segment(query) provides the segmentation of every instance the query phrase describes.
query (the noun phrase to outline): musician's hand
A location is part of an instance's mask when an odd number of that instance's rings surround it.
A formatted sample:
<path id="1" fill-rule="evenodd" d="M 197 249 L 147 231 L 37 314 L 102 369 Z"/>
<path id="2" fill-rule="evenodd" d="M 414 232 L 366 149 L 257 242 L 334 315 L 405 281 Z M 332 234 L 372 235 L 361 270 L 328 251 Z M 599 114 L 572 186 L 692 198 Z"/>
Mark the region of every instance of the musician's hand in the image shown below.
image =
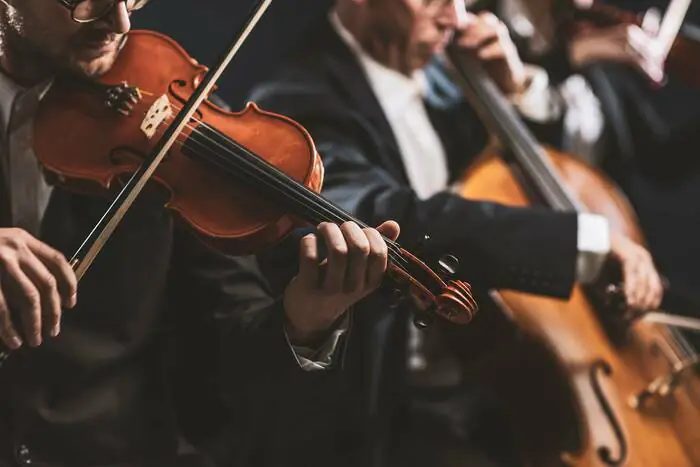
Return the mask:
<path id="1" fill-rule="evenodd" d="M 644 21 L 641 28 L 635 25 L 620 25 L 597 29 L 593 29 L 573 39 L 569 45 L 569 52 L 571 63 L 576 69 L 596 61 L 612 61 L 631 65 L 646 75 L 655 83 L 661 83 L 664 78 L 664 66 L 665 58 L 655 39 L 659 25 L 659 20 L 654 10 L 650 10 L 645 16 Z"/>
<path id="2" fill-rule="evenodd" d="M 488 12 L 477 15 L 468 13 L 459 19 L 457 42 L 461 47 L 473 51 L 479 59 L 483 62 L 486 69 L 503 92 L 508 94 L 522 91 L 526 84 L 526 76 L 525 69 L 517 50 L 510 36 L 506 25 L 493 14 Z"/>
<path id="3" fill-rule="evenodd" d="M 61 305 L 71 308 L 77 303 L 77 281 L 73 270 L 61 253 L 38 240 L 24 230 L 13 228 L 0 229 L 0 338 L 11 350 L 22 346 L 22 334 L 31 347 L 42 344 L 42 330 L 47 331 L 52 337 L 60 333 Z M 21 326 L 21 330 L 16 329 L 12 319 L 13 315 Z"/>
<path id="4" fill-rule="evenodd" d="M 380 286 L 388 264 L 388 249 L 382 235 L 392 240 L 399 236 L 399 224 L 388 220 L 376 229 L 369 228 L 361 229 L 356 223 L 348 222 L 340 226 L 330 223 L 323 223 L 318 226 L 318 232 L 322 237 L 328 251 L 328 258 L 320 264 L 318 260 L 317 236 L 310 234 L 301 239 L 300 250 L 300 266 L 299 273 L 287 287 L 284 297 L 284 305 L 288 321 L 287 334 L 295 344 L 311 341 L 326 331 L 349 307 L 360 300 Z"/>
<path id="5" fill-rule="evenodd" d="M 622 267 L 624 282 L 624 291 L 628 306 L 637 310 L 652 310 L 658 308 L 663 297 L 663 288 L 661 279 L 654 265 L 651 255 L 647 250 L 624 235 L 613 233 L 611 237 L 611 254 L 620 261 Z"/>

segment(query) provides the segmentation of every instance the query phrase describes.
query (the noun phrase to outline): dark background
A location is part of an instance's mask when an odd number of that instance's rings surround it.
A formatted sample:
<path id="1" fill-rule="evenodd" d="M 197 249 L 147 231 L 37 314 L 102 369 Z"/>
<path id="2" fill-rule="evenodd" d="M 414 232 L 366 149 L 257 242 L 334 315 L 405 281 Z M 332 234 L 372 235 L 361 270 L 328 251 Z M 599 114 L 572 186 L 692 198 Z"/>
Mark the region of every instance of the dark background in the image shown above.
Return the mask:
<path id="1" fill-rule="evenodd" d="M 152 0 L 144 9 L 133 15 L 133 28 L 152 29 L 166 34 L 181 44 L 189 54 L 205 65 L 212 65 L 230 42 L 234 33 L 241 27 L 247 14 L 256 3 L 252 0 Z M 236 111 L 242 107 L 246 95 L 256 80 L 270 72 L 283 52 L 298 41 L 311 22 L 325 14 L 333 0 L 273 0 L 266 13 L 218 82 L 220 87 L 218 92 Z"/>
<path id="2" fill-rule="evenodd" d="M 267 12 L 219 81 L 220 89 L 218 93 L 236 110 L 242 108 L 247 94 L 256 81 L 271 71 L 283 52 L 298 42 L 300 37 L 313 21 L 326 13 L 333 0 L 274 0 Z M 205 65 L 211 65 L 230 41 L 234 32 L 242 25 L 247 13 L 256 2 L 252 0 L 153 0 L 142 10 L 133 16 L 134 28 L 151 29 L 165 33 L 180 43 L 189 54 Z M 636 11 L 642 11 L 651 6 L 665 8 L 670 0 L 607 0 L 606 2 Z M 700 22 L 700 1 L 694 1 L 687 18 Z"/>

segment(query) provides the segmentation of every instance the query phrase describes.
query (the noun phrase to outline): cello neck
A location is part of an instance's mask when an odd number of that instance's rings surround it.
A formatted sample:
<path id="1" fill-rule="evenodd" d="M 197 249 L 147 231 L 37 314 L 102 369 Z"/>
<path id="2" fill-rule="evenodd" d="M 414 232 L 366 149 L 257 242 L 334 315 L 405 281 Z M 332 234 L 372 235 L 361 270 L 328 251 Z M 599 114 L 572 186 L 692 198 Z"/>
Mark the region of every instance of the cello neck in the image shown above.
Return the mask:
<path id="1" fill-rule="evenodd" d="M 475 58 L 451 44 L 447 49 L 447 54 L 455 72 L 453 75 L 462 91 L 480 116 L 488 131 L 497 138 L 507 153 L 510 162 L 515 163 L 536 193 L 550 208 L 563 211 L 580 211 L 582 206 L 560 178 L 545 151 L 519 116 L 513 107 L 481 65 Z"/>

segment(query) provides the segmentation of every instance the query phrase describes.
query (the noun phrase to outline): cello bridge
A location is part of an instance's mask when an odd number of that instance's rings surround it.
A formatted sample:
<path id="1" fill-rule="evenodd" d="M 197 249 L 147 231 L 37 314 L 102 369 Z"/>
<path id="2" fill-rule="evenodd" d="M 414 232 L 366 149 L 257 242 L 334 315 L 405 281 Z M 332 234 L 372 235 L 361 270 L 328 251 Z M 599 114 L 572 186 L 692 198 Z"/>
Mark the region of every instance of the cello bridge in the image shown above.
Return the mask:
<path id="1" fill-rule="evenodd" d="M 155 134 L 160 125 L 167 121 L 173 114 L 173 110 L 167 95 L 163 95 L 154 101 L 154 102 L 148 110 L 140 126 L 141 131 L 145 134 L 148 139 L 151 139 Z"/>
<path id="2" fill-rule="evenodd" d="M 689 359 L 677 362 L 670 372 L 655 379 L 645 388 L 630 397 L 629 404 L 633 409 L 639 409 L 643 407 L 648 400 L 656 398 L 666 398 L 672 395 L 675 390 L 683 380 L 686 373 L 700 369 L 700 358 L 694 357 Z"/>

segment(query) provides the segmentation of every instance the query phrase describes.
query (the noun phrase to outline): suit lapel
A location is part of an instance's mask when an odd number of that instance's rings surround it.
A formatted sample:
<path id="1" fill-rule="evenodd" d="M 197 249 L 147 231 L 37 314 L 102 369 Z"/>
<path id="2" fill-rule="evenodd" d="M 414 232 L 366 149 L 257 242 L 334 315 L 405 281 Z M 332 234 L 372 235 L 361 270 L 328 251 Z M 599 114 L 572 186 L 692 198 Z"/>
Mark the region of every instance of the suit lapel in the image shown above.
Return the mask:
<path id="1" fill-rule="evenodd" d="M 321 29 L 319 39 L 325 53 L 324 58 L 334 87 L 345 104 L 368 121 L 371 133 L 377 136 L 378 142 L 382 147 L 385 160 L 381 161 L 384 168 L 391 170 L 393 174 L 408 183 L 407 176 L 395 136 L 373 91 L 366 75 L 354 54 L 334 30 L 329 20 L 325 20 Z"/>

